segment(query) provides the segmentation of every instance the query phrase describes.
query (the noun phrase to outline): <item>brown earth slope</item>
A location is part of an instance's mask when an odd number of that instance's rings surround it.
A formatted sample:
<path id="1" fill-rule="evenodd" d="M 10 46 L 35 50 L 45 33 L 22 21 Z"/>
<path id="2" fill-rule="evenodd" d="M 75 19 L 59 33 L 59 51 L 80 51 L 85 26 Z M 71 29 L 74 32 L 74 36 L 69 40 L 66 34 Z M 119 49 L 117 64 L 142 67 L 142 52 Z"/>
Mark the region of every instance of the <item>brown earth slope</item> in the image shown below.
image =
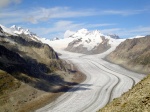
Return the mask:
<path id="1" fill-rule="evenodd" d="M 97 112 L 150 112 L 150 75 L 149 75 L 141 81 L 132 88 L 132 89 L 125 93 L 120 97 L 115 99 L 100 110 Z"/>
<path id="2" fill-rule="evenodd" d="M 126 68 L 140 73 L 149 74 L 150 72 L 150 36 L 146 36 L 146 37 L 130 39 L 128 39 L 120 44 L 115 50 L 106 57 L 107 60 L 114 63 L 119 64 Z"/>

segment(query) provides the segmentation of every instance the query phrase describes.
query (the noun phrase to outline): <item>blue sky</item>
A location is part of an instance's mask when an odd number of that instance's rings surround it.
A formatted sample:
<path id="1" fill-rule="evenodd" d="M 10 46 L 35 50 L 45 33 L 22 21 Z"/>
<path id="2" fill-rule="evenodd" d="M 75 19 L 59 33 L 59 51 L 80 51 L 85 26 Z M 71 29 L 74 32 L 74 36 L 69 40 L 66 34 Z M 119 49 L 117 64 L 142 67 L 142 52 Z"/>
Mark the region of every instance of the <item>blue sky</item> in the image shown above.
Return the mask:
<path id="1" fill-rule="evenodd" d="M 150 34 L 150 0 L 0 0 L 0 24 L 9 27 L 14 24 L 23 28 L 27 28 L 38 35 L 50 39 L 56 37 L 63 38 L 63 35 L 66 30 L 71 30 L 75 31 L 80 29 L 85 28 L 89 30 L 99 30 L 105 34 L 116 34 L 123 38 L 126 38 L 138 35 L 146 35 Z"/>

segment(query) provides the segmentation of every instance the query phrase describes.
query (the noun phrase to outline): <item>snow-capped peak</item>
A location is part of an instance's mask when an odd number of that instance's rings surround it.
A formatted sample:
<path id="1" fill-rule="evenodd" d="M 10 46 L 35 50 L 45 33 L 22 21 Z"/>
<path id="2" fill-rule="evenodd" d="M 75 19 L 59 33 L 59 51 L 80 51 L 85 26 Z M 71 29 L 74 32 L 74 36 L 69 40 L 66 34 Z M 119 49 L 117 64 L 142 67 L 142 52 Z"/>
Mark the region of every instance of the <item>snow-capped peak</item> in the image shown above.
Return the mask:
<path id="1" fill-rule="evenodd" d="M 64 34 L 64 38 L 71 38 L 72 35 L 76 33 L 75 32 L 70 30 L 66 30 L 66 32 Z M 73 38 L 74 38 L 74 37 L 73 36 Z"/>
<path id="2" fill-rule="evenodd" d="M 86 29 L 82 28 L 84 29 L 81 29 L 75 32 L 68 30 L 66 31 L 64 35 L 65 39 L 68 38 L 72 38 L 72 42 L 69 45 L 68 49 L 72 48 L 70 49 L 79 48 L 81 50 L 80 48 L 82 47 L 84 48 L 82 49 L 87 48 L 88 51 L 98 48 L 98 46 L 99 46 L 102 45 L 100 46 L 104 45 L 104 49 L 107 45 L 108 47 L 111 46 L 115 46 L 119 44 L 121 42 L 119 41 L 124 41 L 122 40 L 116 40 L 120 37 L 114 34 L 112 35 L 106 35 L 102 34 L 100 30 L 96 30 L 90 31 Z"/>
<path id="3" fill-rule="evenodd" d="M 16 34 L 21 34 L 32 35 L 36 35 L 34 34 L 33 33 L 28 30 L 30 29 L 23 29 L 22 27 L 18 27 L 15 25 L 14 25 L 9 28 Z"/>
<path id="4" fill-rule="evenodd" d="M 83 29 L 78 30 L 77 33 L 85 34 L 89 32 L 87 29 L 81 28 Z"/>
<path id="5" fill-rule="evenodd" d="M 5 32 L 11 35 L 17 36 L 16 35 L 11 29 L 4 26 L 0 24 L 0 26 L 3 30 Z"/>
<path id="6" fill-rule="evenodd" d="M 35 34 L 31 32 L 30 31 L 29 29 L 25 29 L 21 27 L 16 27 L 18 26 L 14 25 L 10 27 L 10 30 L 15 34 L 19 35 L 23 34 L 29 36 L 30 38 L 31 39 L 35 41 L 39 41 L 40 40 L 38 36 Z"/>
<path id="7" fill-rule="evenodd" d="M 16 29 L 17 31 L 17 29 L 16 25 L 14 25 L 9 28 L 14 29 Z"/>

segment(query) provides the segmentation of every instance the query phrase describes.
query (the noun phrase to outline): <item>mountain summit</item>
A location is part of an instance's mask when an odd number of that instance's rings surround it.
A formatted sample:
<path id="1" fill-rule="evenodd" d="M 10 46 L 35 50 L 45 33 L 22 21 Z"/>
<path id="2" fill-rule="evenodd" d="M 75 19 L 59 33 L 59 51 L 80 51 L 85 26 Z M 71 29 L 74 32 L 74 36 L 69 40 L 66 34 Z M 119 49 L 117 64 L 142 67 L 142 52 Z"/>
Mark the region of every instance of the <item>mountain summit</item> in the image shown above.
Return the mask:
<path id="1" fill-rule="evenodd" d="M 16 27 L 18 26 L 14 25 L 10 27 L 10 29 L 13 33 L 21 36 L 25 38 L 30 37 L 30 39 L 34 40 L 35 41 L 40 41 L 40 38 L 34 33 L 30 31 L 28 30 L 30 29 L 25 29 L 21 27 Z"/>
<path id="2" fill-rule="evenodd" d="M 106 35 L 102 34 L 99 30 L 89 31 L 86 29 L 81 29 L 75 32 L 68 30 L 66 31 L 64 35 L 65 39 L 68 38 L 73 38 L 72 42 L 69 43 L 66 49 L 68 51 L 81 53 L 88 54 L 94 54 L 101 53 L 107 50 L 113 46 L 115 46 L 119 44 L 121 42 L 125 40 L 123 39 L 119 39 L 119 36 L 115 35 Z"/>

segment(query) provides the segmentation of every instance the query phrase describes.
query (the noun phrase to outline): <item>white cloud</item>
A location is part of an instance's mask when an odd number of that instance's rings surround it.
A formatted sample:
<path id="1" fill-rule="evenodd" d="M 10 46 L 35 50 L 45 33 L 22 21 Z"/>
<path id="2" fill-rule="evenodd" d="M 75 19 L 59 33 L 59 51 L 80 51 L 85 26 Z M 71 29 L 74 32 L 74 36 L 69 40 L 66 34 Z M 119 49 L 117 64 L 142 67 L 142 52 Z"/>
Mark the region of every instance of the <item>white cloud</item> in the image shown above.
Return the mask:
<path id="1" fill-rule="evenodd" d="M 113 24 L 93 24 L 79 23 L 75 23 L 72 21 L 62 21 L 64 20 L 53 23 L 53 25 L 51 27 L 47 28 L 42 27 L 36 28 L 34 28 L 30 29 L 34 32 L 38 32 L 40 33 L 39 35 L 43 37 L 49 35 L 51 37 L 60 37 L 60 35 L 63 37 L 63 35 L 60 34 L 63 34 L 64 34 L 65 31 L 68 30 L 76 31 L 82 28 L 86 28 L 88 29 L 100 27 L 105 26 L 115 25 Z"/>
<path id="2" fill-rule="evenodd" d="M 86 28 L 92 28 L 101 27 L 108 26 L 117 25 L 115 24 L 111 24 L 105 23 L 107 24 L 88 24 L 87 23 Z"/>
<path id="3" fill-rule="evenodd" d="M 50 20 L 51 19 L 60 19 L 77 18 L 82 17 L 93 16 L 91 17 L 97 16 L 112 15 L 119 15 L 126 16 L 138 14 L 148 11 L 146 9 L 140 10 L 105 10 L 87 9 L 77 9 L 75 10 L 71 8 L 67 7 L 54 7 L 52 8 L 39 8 L 23 10 L 14 10 L 10 8 L 6 10 L 6 9 L 1 12 L 0 15 L 0 22 L 3 18 L 3 21 L 10 19 L 11 22 L 14 18 L 14 22 L 16 18 L 23 22 L 28 22 L 34 24 L 36 24 L 42 22 L 46 22 Z M 7 2 L 7 4 L 13 2 L 17 3 L 21 0 L 12 0 L 10 1 L 12 2 Z M 4 0 L 0 1 L 1 2 Z M 9 25 L 9 20 L 8 23 Z M 4 23 L 6 23 L 5 21 Z M 16 24 L 15 22 L 14 24 Z"/>
<path id="4" fill-rule="evenodd" d="M 0 0 L 0 8 L 6 7 L 7 6 L 11 4 L 12 3 L 13 3 L 17 4 L 21 2 L 21 0 Z"/>
<path id="5" fill-rule="evenodd" d="M 95 11 L 90 9 L 80 10 L 73 10 L 67 7 L 56 7 L 52 8 L 40 8 L 25 10 L 16 10 L 18 11 L 10 9 L 6 10 L 6 9 L 1 12 L 0 15 L 0 19 L 3 19 L 4 22 L 5 18 L 8 18 L 6 19 L 10 18 L 10 20 L 18 18 L 21 18 L 19 19 L 23 21 L 21 22 L 28 22 L 34 24 L 36 24 L 40 22 L 46 22 L 50 20 L 51 19 L 56 19 L 73 18 L 77 17 L 92 16 L 97 15 L 97 11 L 96 13 Z"/>
<path id="6" fill-rule="evenodd" d="M 87 10 L 76 10 L 76 11 L 71 9 L 67 7 L 55 7 L 53 8 L 40 8 L 36 9 L 29 13 L 29 14 L 26 18 L 26 20 L 32 23 L 38 23 L 40 21 L 46 21 L 50 19 L 59 18 L 70 18 L 77 17 L 90 16 L 97 15 L 97 13 L 93 10 L 85 9 Z"/>
<path id="7" fill-rule="evenodd" d="M 58 32 L 56 33 L 60 32 L 64 32 L 69 29 L 70 30 L 77 30 L 83 27 L 84 24 L 73 23 L 72 21 L 57 21 L 59 22 L 55 22 L 52 27 L 46 28 L 42 27 L 44 28 L 39 27 L 41 28 L 33 28 L 32 30 L 35 32 L 40 32 L 42 36 L 43 35 L 47 35 L 51 33 L 55 33 Z"/>
<path id="8" fill-rule="evenodd" d="M 108 10 L 102 11 L 102 14 L 107 15 L 120 15 L 125 16 L 134 15 L 142 13 L 146 11 L 148 11 L 148 9 L 143 9 L 139 10 Z"/>
<path id="9" fill-rule="evenodd" d="M 54 34 L 54 35 L 59 32 L 61 34 L 67 30 L 77 30 L 81 28 L 86 28 L 88 29 L 101 27 L 102 29 L 104 26 L 117 25 L 115 24 L 107 24 L 109 23 L 101 24 L 92 24 L 84 22 L 78 23 L 74 23 L 72 20 L 71 22 L 72 18 L 88 17 L 86 16 L 92 17 L 96 16 L 100 18 L 101 16 L 110 15 L 115 15 L 128 16 L 138 14 L 140 14 L 144 12 L 148 12 L 147 9 L 135 10 L 106 10 L 86 9 L 74 9 L 67 7 L 62 7 L 44 8 L 28 9 L 18 10 L 14 10 L 10 8 L 4 9 L 0 14 L 0 23 L 7 26 L 7 25 L 20 23 L 39 24 L 39 26 L 41 22 L 46 22 L 44 23 L 50 24 L 51 27 L 45 28 L 47 27 L 40 28 L 42 27 L 31 29 L 31 30 L 36 33 L 36 32 L 41 34 L 42 35 L 46 36 L 47 35 Z M 139 34 L 145 34 L 150 32 L 149 27 L 137 27 L 139 28 L 127 29 L 118 28 L 106 29 L 105 29 L 100 30 L 104 33 L 115 33 L 121 36 L 127 36 Z M 0 0 L 0 7 L 8 6 L 9 4 L 14 3 L 18 3 L 22 0 Z M 56 21 L 57 19 L 57 22 L 53 23 L 47 23 L 50 21 L 48 20 Z"/>
<path id="10" fill-rule="evenodd" d="M 32 23 L 34 23 L 34 24 L 39 22 L 40 21 L 46 21 L 50 19 L 59 18 L 68 18 L 79 17 L 92 16 L 109 15 L 119 15 L 126 16 L 138 14 L 143 13 L 145 11 L 147 11 L 147 9 L 137 10 L 103 10 L 99 11 L 101 10 L 90 9 L 78 10 L 74 10 L 68 7 L 56 7 L 52 8 L 40 8 L 36 9 L 29 13 L 28 17 L 26 17 L 26 20 Z"/>
<path id="11" fill-rule="evenodd" d="M 123 32 L 122 31 L 122 35 L 132 36 L 139 35 L 150 35 L 150 27 L 149 26 L 143 27 L 145 26 L 141 26 L 139 27 L 138 27 L 126 30 Z"/>
<path id="12" fill-rule="evenodd" d="M 102 33 L 107 34 L 116 34 L 123 38 L 127 38 L 132 36 L 141 35 L 146 35 L 150 34 L 150 27 L 146 27 L 142 26 L 144 27 L 128 28 L 117 28 L 103 29 L 102 25 L 103 26 L 109 26 L 114 25 L 116 24 L 111 24 L 107 23 L 103 24 L 93 24 L 79 23 L 75 23 L 72 21 L 57 21 L 59 22 L 55 22 L 51 27 L 47 28 L 42 27 L 38 28 L 35 28 L 31 29 L 32 31 L 36 33 L 36 32 L 40 34 L 37 35 L 40 35 L 42 37 L 52 38 L 53 37 L 63 37 L 64 32 L 67 30 L 77 31 L 78 30 L 82 28 L 91 29 L 96 29 L 98 28 Z"/>
<path id="13" fill-rule="evenodd" d="M 102 33 L 111 34 L 116 32 L 116 33 L 122 30 L 121 28 L 113 28 L 111 29 L 105 29 L 101 30 Z"/>
<path id="14" fill-rule="evenodd" d="M 129 28 L 123 29 L 125 28 L 119 28 L 105 29 L 101 30 L 102 33 L 109 34 L 116 34 L 120 36 L 121 37 L 126 38 L 139 35 L 144 35 L 142 36 L 146 35 L 150 35 L 150 27 L 145 26 L 141 26 L 139 27 L 133 28 Z"/>

